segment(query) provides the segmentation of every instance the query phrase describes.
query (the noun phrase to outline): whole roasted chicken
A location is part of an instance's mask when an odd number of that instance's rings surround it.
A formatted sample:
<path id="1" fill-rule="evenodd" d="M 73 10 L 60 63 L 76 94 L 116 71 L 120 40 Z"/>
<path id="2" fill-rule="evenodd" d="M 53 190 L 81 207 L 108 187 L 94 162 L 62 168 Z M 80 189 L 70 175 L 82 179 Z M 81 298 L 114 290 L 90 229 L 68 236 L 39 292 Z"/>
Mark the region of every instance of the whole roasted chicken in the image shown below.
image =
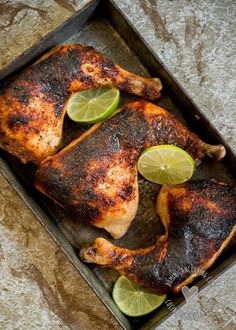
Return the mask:
<path id="1" fill-rule="evenodd" d="M 106 229 L 114 238 L 119 238 L 126 233 L 137 211 L 139 197 L 136 164 L 141 151 L 145 148 L 155 145 L 164 144 L 174 144 L 186 150 L 196 159 L 201 159 L 206 154 L 218 160 L 224 157 L 225 151 L 223 146 L 212 146 L 203 142 L 194 134 L 189 131 L 169 113 L 163 109 L 151 103 L 144 101 L 135 101 L 124 106 L 122 110 L 104 123 L 96 124 L 76 140 L 57 154 L 41 163 L 36 178 L 36 187 L 66 209 L 71 211 L 97 227 Z"/>
<path id="2" fill-rule="evenodd" d="M 0 88 L 0 146 L 7 151 L 20 159 L 23 163 L 30 162 L 39 163 L 56 152 L 61 142 L 63 124 L 65 113 L 65 104 L 69 96 L 72 92 L 85 90 L 90 88 L 94 88 L 109 84 L 116 86 L 120 89 L 151 100 L 159 97 L 162 87 L 159 79 L 153 79 L 141 77 L 126 71 L 119 66 L 113 63 L 91 47 L 75 44 L 73 45 L 63 45 L 54 49 L 44 56 L 34 64 L 11 79 L 5 82 L 4 86 Z"/>
<path id="3" fill-rule="evenodd" d="M 165 235 L 161 236 L 153 246 L 137 250 L 130 250 L 113 245 L 108 241 L 102 238 L 97 238 L 94 245 L 81 250 L 80 255 L 83 261 L 111 267 L 132 280 L 147 288 L 151 289 L 160 294 L 180 291 L 181 287 L 188 284 L 196 277 L 211 266 L 232 238 L 236 231 L 236 189 L 223 183 L 211 180 L 213 181 L 195 181 L 175 186 L 163 186 L 157 198 L 157 211 L 165 228 Z"/>

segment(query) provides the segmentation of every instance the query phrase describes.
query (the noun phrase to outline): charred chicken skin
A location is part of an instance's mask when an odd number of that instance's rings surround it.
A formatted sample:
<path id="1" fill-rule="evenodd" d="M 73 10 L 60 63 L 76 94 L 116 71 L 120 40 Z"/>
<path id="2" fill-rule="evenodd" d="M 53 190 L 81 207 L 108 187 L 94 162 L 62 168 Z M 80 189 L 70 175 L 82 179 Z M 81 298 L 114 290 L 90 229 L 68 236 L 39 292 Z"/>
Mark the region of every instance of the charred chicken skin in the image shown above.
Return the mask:
<path id="1" fill-rule="evenodd" d="M 188 284 L 204 270 L 208 269 L 227 245 L 235 233 L 236 229 L 236 189 L 222 183 L 213 181 L 195 181 L 176 186 L 163 186 L 157 199 L 157 211 L 165 228 L 165 235 L 161 236 L 158 241 L 154 245 L 147 248 L 136 250 L 130 250 L 113 245 L 108 241 L 102 238 L 97 238 L 94 245 L 90 247 L 82 249 L 80 255 L 85 262 L 95 263 L 113 268 L 122 274 L 145 287 L 151 289 L 160 294 L 165 294 L 171 292 L 176 293 L 180 291 L 181 287 Z"/>
<path id="2" fill-rule="evenodd" d="M 122 110 L 113 117 L 101 124 L 96 124 L 71 144 L 57 154 L 42 163 L 36 175 L 36 187 L 55 201 L 61 205 L 97 227 L 106 229 L 114 238 L 119 238 L 125 234 L 136 214 L 139 199 L 136 164 L 141 151 L 148 147 L 161 144 L 174 144 L 186 150 L 196 159 L 202 159 L 205 153 L 216 159 L 220 159 L 226 154 L 223 146 L 212 146 L 203 142 L 194 134 L 189 131 L 169 113 L 156 105 L 143 101 L 135 101 L 124 106 Z"/>
<path id="3" fill-rule="evenodd" d="M 51 51 L 34 64 L 6 82 L 0 90 L 0 146 L 7 151 L 20 159 L 23 163 L 30 162 L 39 163 L 56 152 L 61 141 L 63 124 L 65 113 L 65 103 L 71 93 L 101 86 L 108 84 L 112 84 L 122 90 L 149 99 L 154 99 L 159 98 L 162 87 L 159 79 L 154 79 L 141 77 L 126 71 L 119 66 L 115 64 L 91 47 L 75 44 L 71 45 L 63 45 L 56 48 Z"/>

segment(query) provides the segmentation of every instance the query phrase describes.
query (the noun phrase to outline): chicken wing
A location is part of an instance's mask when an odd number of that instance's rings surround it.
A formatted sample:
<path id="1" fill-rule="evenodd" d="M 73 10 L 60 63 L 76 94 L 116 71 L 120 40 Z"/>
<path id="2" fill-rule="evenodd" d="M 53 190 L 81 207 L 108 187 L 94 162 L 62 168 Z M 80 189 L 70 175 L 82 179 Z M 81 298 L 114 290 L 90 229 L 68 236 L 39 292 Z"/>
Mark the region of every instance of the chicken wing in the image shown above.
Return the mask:
<path id="1" fill-rule="evenodd" d="M 58 47 L 47 54 L 34 64 L 22 72 L 6 82 L 2 88 L 0 86 L 0 146 L 7 151 L 20 159 L 23 163 L 30 162 L 39 163 L 47 157 L 53 155 L 60 144 L 65 113 L 65 104 L 71 92 L 94 88 L 108 84 L 112 84 L 125 91 L 149 99 L 159 98 L 162 87 L 159 79 L 154 79 L 141 77 L 126 71 L 119 66 L 114 64 L 109 60 L 91 47 L 76 44 L 74 45 L 63 45 Z"/>
<path id="2" fill-rule="evenodd" d="M 42 163 L 36 176 L 36 187 L 55 201 L 97 227 L 106 229 L 114 238 L 119 238 L 125 234 L 136 213 L 138 204 L 137 161 L 140 153 L 143 149 L 154 145 L 165 144 L 174 144 L 186 150 L 196 159 L 201 159 L 206 153 L 219 160 L 226 154 L 223 146 L 211 146 L 203 142 L 194 134 L 189 131 L 169 113 L 156 105 L 143 101 L 135 101 L 127 105 L 113 117 L 101 124 L 97 124 L 60 152 Z"/>
<path id="3" fill-rule="evenodd" d="M 80 257 L 86 262 L 95 263 L 113 268 L 124 275 L 145 287 L 151 289 L 160 294 L 165 294 L 171 291 L 176 293 L 180 291 L 181 287 L 188 284 L 196 277 L 211 266 L 236 232 L 236 189 L 225 184 L 213 180 L 211 181 L 195 181 L 175 186 L 164 186 L 161 190 L 157 199 L 157 212 L 164 225 L 166 233 L 154 245 L 147 248 L 136 250 L 130 250 L 113 245 L 108 241 L 102 238 L 98 238 L 93 246 L 81 250 Z"/>

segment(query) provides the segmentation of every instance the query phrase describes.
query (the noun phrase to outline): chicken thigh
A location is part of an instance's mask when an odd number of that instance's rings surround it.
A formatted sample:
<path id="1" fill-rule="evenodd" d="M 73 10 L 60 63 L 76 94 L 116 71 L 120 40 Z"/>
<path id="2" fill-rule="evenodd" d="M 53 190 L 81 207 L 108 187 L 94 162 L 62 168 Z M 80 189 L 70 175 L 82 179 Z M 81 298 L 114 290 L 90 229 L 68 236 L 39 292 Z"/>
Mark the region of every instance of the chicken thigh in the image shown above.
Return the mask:
<path id="1" fill-rule="evenodd" d="M 102 124 L 97 124 L 60 152 L 42 163 L 36 175 L 36 188 L 44 193 L 61 205 L 97 227 L 106 229 L 114 238 L 119 238 L 125 234 L 137 211 L 138 202 L 137 161 L 140 153 L 144 148 L 161 144 L 174 144 L 186 150 L 196 159 L 201 159 L 205 153 L 219 160 L 226 154 L 223 146 L 211 146 L 203 142 L 194 134 L 189 131 L 169 113 L 156 105 L 140 100 L 128 104 L 114 116 Z"/>
<path id="2" fill-rule="evenodd" d="M 80 255 L 83 261 L 111 267 L 127 277 L 145 287 L 153 290 L 159 294 L 165 294 L 171 292 L 179 292 L 181 288 L 189 283 L 196 277 L 211 266 L 236 232 L 236 189 L 223 183 L 211 180 L 212 181 L 195 181 L 175 186 L 163 186 L 158 196 L 157 203 L 157 211 L 165 228 L 165 235 L 161 236 L 154 246 L 137 250 L 130 250 L 113 245 L 108 241 L 102 238 L 97 238 L 94 245 L 90 247 L 82 249 Z"/>
<path id="3" fill-rule="evenodd" d="M 23 163 L 30 162 L 39 163 L 56 152 L 61 142 L 63 124 L 65 113 L 65 105 L 70 93 L 98 87 L 108 84 L 112 84 L 122 90 L 149 99 L 155 99 L 159 97 L 162 87 L 159 79 L 154 79 L 141 77 L 126 71 L 119 66 L 114 64 L 109 60 L 91 47 L 75 44 L 73 45 L 62 45 L 51 51 L 34 64 L 6 82 L 0 88 L 0 146 L 7 151 L 20 159 Z"/>

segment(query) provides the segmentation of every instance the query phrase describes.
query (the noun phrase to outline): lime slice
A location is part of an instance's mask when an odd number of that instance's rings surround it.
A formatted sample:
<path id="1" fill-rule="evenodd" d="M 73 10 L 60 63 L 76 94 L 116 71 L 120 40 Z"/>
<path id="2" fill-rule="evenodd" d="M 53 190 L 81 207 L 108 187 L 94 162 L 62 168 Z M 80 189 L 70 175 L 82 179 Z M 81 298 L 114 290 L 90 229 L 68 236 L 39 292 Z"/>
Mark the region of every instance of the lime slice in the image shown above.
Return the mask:
<path id="1" fill-rule="evenodd" d="M 104 86 L 104 87 L 82 91 L 73 94 L 68 101 L 67 106 L 67 113 L 71 120 L 80 123 L 86 124 L 90 124 L 98 122 L 104 120 L 110 116 L 114 111 L 117 107 L 119 102 L 120 94 L 119 90 L 114 87 L 110 86 Z"/>
<path id="2" fill-rule="evenodd" d="M 157 308 L 163 303 L 166 298 L 166 295 L 158 295 L 142 287 L 128 279 L 124 276 L 120 276 L 116 282 L 114 286 L 112 295 L 113 299 L 120 310 L 125 314 L 129 316 L 136 317 L 141 316 L 147 314 L 151 312 Z"/>
<path id="3" fill-rule="evenodd" d="M 167 184 L 179 184 L 184 182 L 191 178 L 195 167 L 195 163 L 191 156 L 187 152 L 180 148 L 176 146 L 172 145 L 161 145 L 148 148 L 143 152 L 139 158 L 138 163 L 138 169 L 141 175 L 146 179 L 152 182 L 157 183 L 162 185 Z"/>

